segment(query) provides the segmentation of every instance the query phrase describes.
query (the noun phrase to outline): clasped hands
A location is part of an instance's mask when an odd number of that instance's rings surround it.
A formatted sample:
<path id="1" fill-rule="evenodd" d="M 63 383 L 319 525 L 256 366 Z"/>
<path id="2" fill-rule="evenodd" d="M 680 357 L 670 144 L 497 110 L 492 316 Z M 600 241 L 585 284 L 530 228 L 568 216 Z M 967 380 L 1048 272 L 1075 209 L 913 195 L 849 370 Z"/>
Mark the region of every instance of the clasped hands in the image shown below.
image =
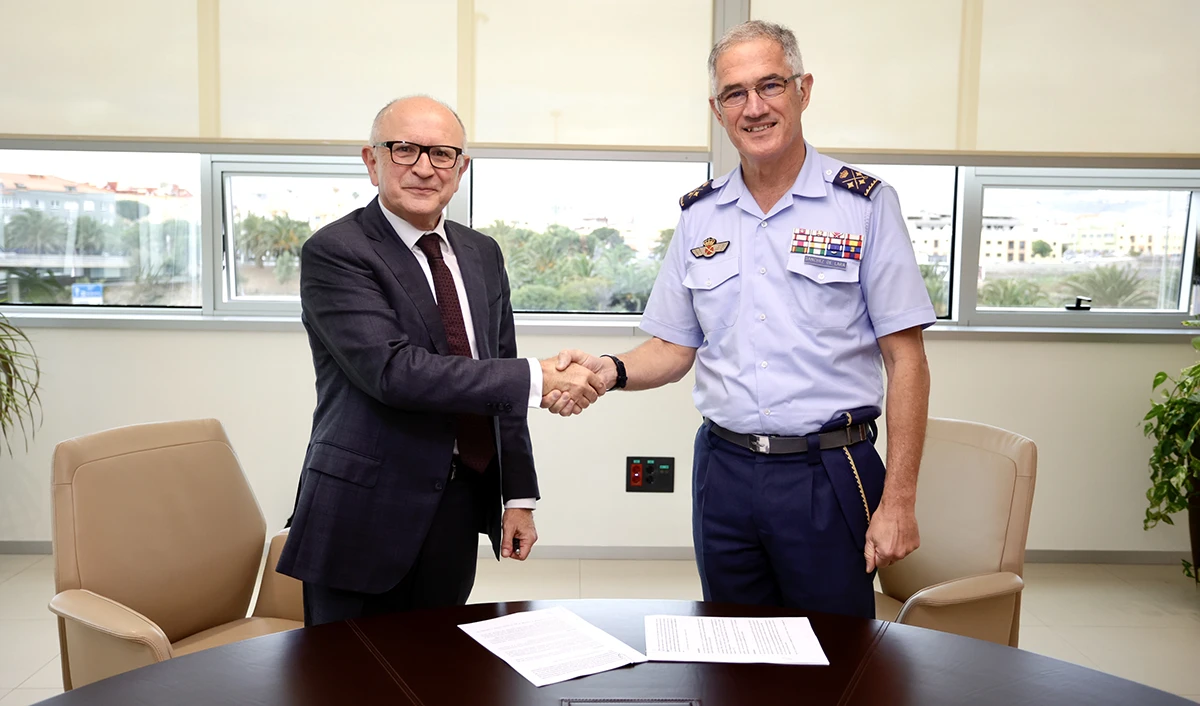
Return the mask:
<path id="1" fill-rule="evenodd" d="M 565 417 L 580 413 L 594 402 L 616 383 L 616 368 L 614 363 L 606 358 L 599 358 L 578 350 L 564 350 L 556 357 L 540 361 L 543 373 L 543 394 L 541 406 L 551 412 Z"/>

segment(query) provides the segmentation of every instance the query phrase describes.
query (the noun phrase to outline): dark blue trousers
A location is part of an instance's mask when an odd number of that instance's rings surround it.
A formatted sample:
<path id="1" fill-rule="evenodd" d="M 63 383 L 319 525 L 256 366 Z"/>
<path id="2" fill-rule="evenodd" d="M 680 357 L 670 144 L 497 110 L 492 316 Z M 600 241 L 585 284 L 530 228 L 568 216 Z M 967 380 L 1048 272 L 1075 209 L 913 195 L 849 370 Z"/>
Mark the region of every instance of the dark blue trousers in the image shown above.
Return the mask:
<path id="1" fill-rule="evenodd" d="M 881 497 L 884 475 L 883 463 L 869 440 L 848 447 L 799 454 L 771 455 L 757 454 L 713 435 L 708 421 L 698 431 L 695 442 L 693 485 L 693 533 L 697 562 L 705 601 L 775 606 L 874 618 L 873 573 L 867 573 L 863 554 L 868 510 L 873 513 Z M 864 486 L 860 495 L 850 459 Z M 826 430 L 846 423 L 834 420 Z M 810 449 L 816 439 L 816 434 L 810 435 Z M 854 423 L 870 421 L 860 416 Z"/>

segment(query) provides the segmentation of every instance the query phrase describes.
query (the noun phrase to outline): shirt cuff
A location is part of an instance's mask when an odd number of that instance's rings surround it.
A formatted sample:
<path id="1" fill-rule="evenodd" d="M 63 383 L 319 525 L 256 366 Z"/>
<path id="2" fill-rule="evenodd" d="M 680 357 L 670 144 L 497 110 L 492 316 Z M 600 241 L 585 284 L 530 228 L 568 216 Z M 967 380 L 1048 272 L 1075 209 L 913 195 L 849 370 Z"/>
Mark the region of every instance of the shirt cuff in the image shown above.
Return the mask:
<path id="1" fill-rule="evenodd" d="M 505 509 L 523 509 L 534 510 L 536 505 L 536 498 L 522 498 L 520 499 L 511 499 L 504 503 Z"/>
<path id="2" fill-rule="evenodd" d="M 528 407 L 533 408 L 540 408 L 542 399 L 543 375 L 540 362 L 535 358 L 528 358 L 530 369 L 530 391 L 528 403 Z"/>

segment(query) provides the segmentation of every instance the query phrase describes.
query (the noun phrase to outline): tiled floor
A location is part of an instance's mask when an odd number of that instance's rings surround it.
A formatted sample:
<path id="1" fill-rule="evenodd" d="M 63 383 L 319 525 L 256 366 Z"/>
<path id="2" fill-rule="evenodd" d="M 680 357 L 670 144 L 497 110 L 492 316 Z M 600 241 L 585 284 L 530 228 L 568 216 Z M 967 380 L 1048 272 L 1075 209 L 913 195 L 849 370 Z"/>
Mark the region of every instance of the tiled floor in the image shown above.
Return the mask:
<path id="1" fill-rule="evenodd" d="M 1200 590 L 1174 566 L 1059 565 L 1029 564 L 1026 571 L 1021 639 L 1022 648 L 1144 683 L 1200 702 Z M 700 599 L 700 587 L 693 563 L 678 561 L 540 561 L 535 558 L 525 564 L 481 562 L 472 602 L 562 598 L 653 598 Z M 62 691 L 55 624 L 45 606 L 54 591 L 50 557 L 0 555 L 0 706 L 29 705 Z"/>

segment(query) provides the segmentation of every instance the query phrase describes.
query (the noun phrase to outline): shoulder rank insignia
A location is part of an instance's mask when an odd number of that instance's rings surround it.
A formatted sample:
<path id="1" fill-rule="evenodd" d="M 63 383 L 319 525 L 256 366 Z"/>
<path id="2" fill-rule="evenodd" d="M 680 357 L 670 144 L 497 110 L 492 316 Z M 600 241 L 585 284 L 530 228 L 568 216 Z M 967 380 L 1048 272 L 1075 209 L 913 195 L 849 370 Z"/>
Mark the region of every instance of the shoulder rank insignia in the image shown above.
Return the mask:
<path id="1" fill-rule="evenodd" d="M 702 185 L 694 190 L 689 192 L 680 198 L 679 202 L 681 209 L 686 209 L 695 202 L 707 195 L 713 192 L 712 182 L 711 178 Z"/>
<path id="2" fill-rule="evenodd" d="M 710 237 L 705 239 L 700 247 L 694 248 L 690 252 L 697 258 L 703 257 L 710 258 L 716 254 L 726 251 L 730 243 L 729 241 L 719 242 Z"/>
<path id="3" fill-rule="evenodd" d="M 833 180 L 834 183 L 854 193 L 870 198 L 871 194 L 874 189 L 880 182 L 880 180 L 848 167 L 842 167 L 836 176 Z"/>

